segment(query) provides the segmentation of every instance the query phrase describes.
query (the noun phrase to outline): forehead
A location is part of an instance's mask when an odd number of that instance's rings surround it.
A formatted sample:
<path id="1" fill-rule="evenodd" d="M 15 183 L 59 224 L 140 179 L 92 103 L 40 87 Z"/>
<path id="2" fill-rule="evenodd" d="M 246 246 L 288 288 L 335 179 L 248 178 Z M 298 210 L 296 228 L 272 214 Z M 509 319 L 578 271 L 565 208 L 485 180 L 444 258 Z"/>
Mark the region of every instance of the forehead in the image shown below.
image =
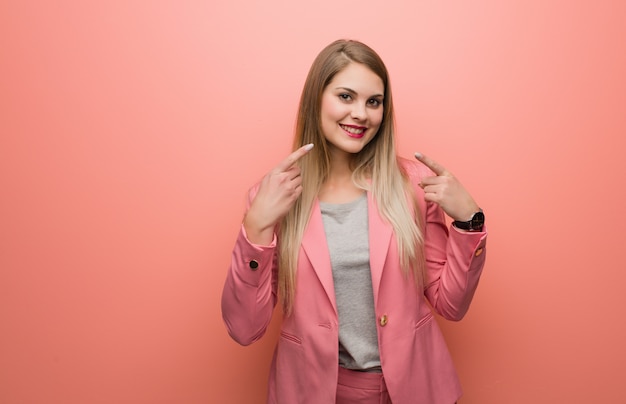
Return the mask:
<path id="1" fill-rule="evenodd" d="M 362 63 L 349 63 L 343 70 L 336 74 L 327 87 L 330 90 L 338 88 L 348 88 L 358 93 L 371 94 L 384 94 L 384 85 L 382 79 L 368 67 Z"/>

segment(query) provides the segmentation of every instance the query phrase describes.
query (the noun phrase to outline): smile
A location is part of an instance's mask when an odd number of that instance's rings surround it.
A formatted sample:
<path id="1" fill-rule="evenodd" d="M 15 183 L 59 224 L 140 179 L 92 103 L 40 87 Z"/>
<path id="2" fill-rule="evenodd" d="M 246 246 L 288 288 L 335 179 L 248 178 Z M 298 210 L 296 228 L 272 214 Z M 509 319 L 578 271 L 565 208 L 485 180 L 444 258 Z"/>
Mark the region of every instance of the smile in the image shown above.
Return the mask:
<path id="1" fill-rule="evenodd" d="M 366 127 L 358 126 L 347 125 L 339 124 L 339 126 L 351 136 L 354 137 L 362 137 L 367 128 Z"/>

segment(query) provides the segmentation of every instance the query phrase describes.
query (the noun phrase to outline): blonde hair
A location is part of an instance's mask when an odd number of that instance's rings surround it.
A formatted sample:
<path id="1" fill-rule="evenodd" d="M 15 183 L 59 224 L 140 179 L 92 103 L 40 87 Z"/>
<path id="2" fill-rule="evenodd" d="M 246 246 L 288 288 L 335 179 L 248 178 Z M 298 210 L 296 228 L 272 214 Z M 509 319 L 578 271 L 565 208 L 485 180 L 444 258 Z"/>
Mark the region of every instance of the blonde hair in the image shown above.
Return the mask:
<path id="1" fill-rule="evenodd" d="M 377 134 L 361 151 L 353 156 L 353 182 L 359 187 L 372 193 L 382 217 L 392 225 L 396 238 L 401 267 L 407 276 L 412 273 L 418 287 L 424 280 L 423 236 L 421 218 L 412 188 L 397 159 L 394 137 L 394 114 L 388 72 L 381 58 L 370 48 L 361 42 L 349 40 L 338 40 L 324 48 L 315 59 L 306 79 L 300 101 L 293 146 L 294 150 L 306 144 L 315 143 L 315 148 L 300 160 L 303 192 L 287 215 L 282 219 L 278 231 L 279 235 L 278 280 L 279 296 L 286 316 L 292 312 L 296 286 L 296 273 L 298 256 L 304 232 L 321 186 L 328 177 L 330 169 L 330 154 L 321 127 L 321 97 L 325 88 L 339 72 L 351 63 L 359 63 L 366 66 L 382 79 L 385 91 L 383 102 L 383 119 Z"/>

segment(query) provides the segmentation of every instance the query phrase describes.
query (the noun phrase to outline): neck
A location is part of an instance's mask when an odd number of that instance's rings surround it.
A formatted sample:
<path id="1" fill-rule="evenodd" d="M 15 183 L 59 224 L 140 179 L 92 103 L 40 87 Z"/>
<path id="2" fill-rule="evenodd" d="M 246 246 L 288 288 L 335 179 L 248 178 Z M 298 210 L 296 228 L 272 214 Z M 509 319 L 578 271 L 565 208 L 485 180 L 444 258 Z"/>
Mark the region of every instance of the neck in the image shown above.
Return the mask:
<path id="1" fill-rule="evenodd" d="M 352 182 L 352 169 L 350 165 L 349 155 L 345 155 L 346 158 L 333 158 L 331 161 L 329 176 L 322 185 L 318 196 L 321 201 L 331 203 L 344 203 L 349 202 L 359 197 L 364 192 Z"/>
<path id="2" fill-rule="evenodd" d="M 352 169 L 351 165 L 352 159 L 352 155 L 348 153 L 338 150 L 331 146 L 330 153 L 329 181 L 331 179 L 351 178 L 352 173 Z"/>

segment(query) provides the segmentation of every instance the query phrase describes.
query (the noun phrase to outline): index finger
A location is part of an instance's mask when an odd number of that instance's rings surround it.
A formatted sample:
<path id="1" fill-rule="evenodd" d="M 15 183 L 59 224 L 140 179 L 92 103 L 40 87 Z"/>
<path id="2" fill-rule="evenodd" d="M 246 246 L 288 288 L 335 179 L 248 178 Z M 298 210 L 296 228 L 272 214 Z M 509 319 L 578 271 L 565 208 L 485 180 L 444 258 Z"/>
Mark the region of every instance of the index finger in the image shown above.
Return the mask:
<path id="1" fill-rule="evenodd" d="M 315 146 L 311 143 L 301 147 L 293 152 L 286 158 L 276 166 L 276 169 L 280 171 L 285 171 L 292 167 L 298 160 L 306 154 Z"/>
<path id="2" fill-rule="evenodd" d="M 432 170 L 435 174 L 439 175 L 443 175 L 448 174 L 447 170 L 441 165 L 435 161 L 424 155 L 418 152 L 416 152 L 414 156 L 418 160 Z"/>

